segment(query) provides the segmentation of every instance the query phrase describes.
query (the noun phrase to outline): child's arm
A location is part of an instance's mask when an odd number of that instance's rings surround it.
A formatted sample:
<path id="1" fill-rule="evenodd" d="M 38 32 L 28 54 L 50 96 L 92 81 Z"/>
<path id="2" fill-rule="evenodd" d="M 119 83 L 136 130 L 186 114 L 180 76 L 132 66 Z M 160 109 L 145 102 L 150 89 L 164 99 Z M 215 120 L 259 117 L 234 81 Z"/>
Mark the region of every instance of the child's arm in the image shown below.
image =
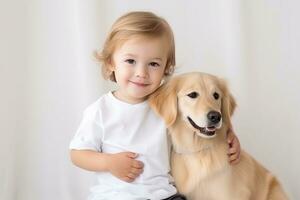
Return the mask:
<path id="1" fill-rule="evenodd" d="M 90 150 L 76 150 L 72 149 L 70 152 L 70 156 L 73 163 L 77 166 L 84 169 L 91 171 L 107 171 L 118 178 L 122 180 L 127 182 L 131 182 L 143 172 L 143 162 L 136 160 L 137 154 L 130 152 L 125 152 L 114 154 L 110 154 L 98 152 Z"/>
<path id="2" fill-rule="evenodd" d="M 227 133 L 227 141 L 229 145 L 228 156 L 230 164 L 235 164 L 239 163 L 240 159 L 240 153 L 241 151 L 240 144 L 239 140 L 232 129 L 230 128 Z"/>

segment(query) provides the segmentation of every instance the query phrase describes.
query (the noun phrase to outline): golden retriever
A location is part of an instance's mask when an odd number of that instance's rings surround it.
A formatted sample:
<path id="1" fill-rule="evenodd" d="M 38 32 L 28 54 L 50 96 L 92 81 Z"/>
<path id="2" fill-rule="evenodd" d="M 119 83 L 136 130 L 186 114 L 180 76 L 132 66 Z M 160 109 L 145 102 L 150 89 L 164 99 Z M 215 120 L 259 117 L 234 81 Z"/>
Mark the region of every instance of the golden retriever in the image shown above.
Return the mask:
<path id="1" fill-rule="evenodd" d="M 185 195 L 190 200 L 285 200 L 287 197 L 279 183 L 275 177 L 261 165 L 245 152 L 241 150 L 240 162 L 235 165 L 230 165 L 227 157 L 228 145 L 226 141 L 226 133 L 231 124 L 230 118 L 234 111 L 236 104 L 234 99 L 228 90 L 224 81 L 216 76 L 198 72 L 194 72 L 177 76 L 161 86 L 155 93 L 150 96 L 149 102 L 152 107 L 166 122 L 172 143 L 171 162 L 171 172 L 173 176 L 179 192 Z"/>

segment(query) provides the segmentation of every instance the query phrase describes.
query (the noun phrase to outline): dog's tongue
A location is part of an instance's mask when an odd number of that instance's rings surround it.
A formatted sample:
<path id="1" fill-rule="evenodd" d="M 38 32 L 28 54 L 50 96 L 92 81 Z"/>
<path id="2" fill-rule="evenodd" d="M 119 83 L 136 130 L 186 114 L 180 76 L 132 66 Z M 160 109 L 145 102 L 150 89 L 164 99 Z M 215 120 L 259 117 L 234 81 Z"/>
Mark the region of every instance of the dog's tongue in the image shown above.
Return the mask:
<path id="1" fill-rule="evenodd" d="M 215 131 L 216 128 L 212 126 L 213 127 L 206 127 L 206 130 L 209 131 Z"/>

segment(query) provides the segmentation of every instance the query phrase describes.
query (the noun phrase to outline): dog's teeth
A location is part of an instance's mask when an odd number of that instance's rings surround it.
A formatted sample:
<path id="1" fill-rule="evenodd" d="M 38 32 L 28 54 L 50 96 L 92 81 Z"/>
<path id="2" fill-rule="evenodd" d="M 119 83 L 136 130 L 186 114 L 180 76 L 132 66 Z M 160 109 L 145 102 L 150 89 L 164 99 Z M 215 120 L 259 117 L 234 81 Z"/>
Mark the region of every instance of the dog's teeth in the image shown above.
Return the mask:
<path id="1" fill-rule="evenodd" d="M 206 127 L 206 130 L 209 131 L 214 131 L 215 129 L 215 127 L 209 128 L 211 127 Z"/>

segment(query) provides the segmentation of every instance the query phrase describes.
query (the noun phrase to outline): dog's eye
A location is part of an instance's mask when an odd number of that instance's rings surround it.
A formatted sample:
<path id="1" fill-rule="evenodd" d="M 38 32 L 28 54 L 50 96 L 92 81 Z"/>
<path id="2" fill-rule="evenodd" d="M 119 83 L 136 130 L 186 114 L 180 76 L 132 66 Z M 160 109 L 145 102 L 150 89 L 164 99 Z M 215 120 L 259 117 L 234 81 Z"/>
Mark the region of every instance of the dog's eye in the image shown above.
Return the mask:
<path id="1" fill-rule="evenodd" d="M 192 92 L 187 95 L 188 96 L 191 98 L 197 98 L 199 94 L 196 92 Z"/>
<path id="2" fill-rule="evenodd" d="M 216 91 L 213 95 L 216 100 L 220 99 L 219 98 L 219 95 Z"/>

